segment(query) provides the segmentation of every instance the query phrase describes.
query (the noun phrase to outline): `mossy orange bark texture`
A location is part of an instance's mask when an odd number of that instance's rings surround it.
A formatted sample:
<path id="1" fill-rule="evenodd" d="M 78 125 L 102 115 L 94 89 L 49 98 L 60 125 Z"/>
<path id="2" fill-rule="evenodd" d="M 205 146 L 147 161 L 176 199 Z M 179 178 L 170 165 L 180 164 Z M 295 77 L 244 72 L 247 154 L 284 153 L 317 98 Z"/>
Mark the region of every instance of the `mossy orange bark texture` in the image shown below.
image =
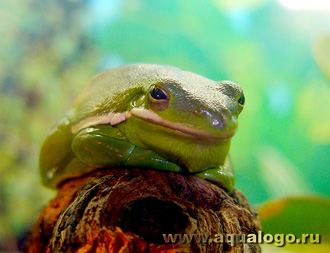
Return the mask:
<path id="1" fill-rule="evenodd" d="M 256 214 L 252 212 L 247 200 L 240 191 L 234 190 L 230 196 L 222 189 L 206 181 L 195 176 L 186 176 L 178 173 L 140 169 L 103 169 L 81 178 L 68 181 L 61 185 L 57 195 L 40 214 L 33 228 L 25 252 L 150 252 L 260 252 L 259 244 L 246 244 L 238 243 L 234 246 L 226 242 L 205 242 L 192 239 L 190 243 L 177 241 L 176 243 L 166 242 L 162 234 L 170 234 L 209 235 L 209 240 L 216 235 L 239 234 L 256 234 L 261 228 Z"/>

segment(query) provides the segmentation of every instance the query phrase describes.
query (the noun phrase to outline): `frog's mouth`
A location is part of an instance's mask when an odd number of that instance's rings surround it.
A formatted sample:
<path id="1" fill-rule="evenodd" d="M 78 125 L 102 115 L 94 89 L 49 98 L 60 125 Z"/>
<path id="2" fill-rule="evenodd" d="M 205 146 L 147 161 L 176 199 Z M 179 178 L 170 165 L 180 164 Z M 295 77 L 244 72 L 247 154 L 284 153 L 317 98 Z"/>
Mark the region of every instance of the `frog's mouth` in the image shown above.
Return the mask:
<path id="1" fill-rule="evenodd" d="M 229 138 L 233 136 L 236 132 L 237 128 L 231 131 L 220 136 L 202 130 L 198 130 L 185 125 L 180 124 L 171 122 L 163 119 L 157 114 L 151 110 L 134 108 L 130 111 L 125 111 L 120 113 L 116 113 L 112 112 L 106 115 L 99 115 L 90 117 L 72 126 L 72 133 L 75 134 L 82 129 L 93 126 L 100 125 L 104 125 L 109 124 L 113 126 L 117 125 L 125 121 L 131 117 L 134 116 L 151 123 L 175 130 L 179 134 L 181 134 L 192 138 L 212 140 L 224 140 Z"/>
<path id="2" fill-rule="evenodd" d="M 198 130 L 185 125 L 183 125 L 169 121 L 165 120 L 162 118 L 157 114 L 151 110 L 133 108 L 130 112 L 126 112 L 126 118 L 133 116 L 137 117 L 143 120 L 150 122 L 154 124 L 163 126 L 167 128 L 172 129 L 176 131 L 180 134 L 183 134 L 192 137 L 200 139 L 218 140 L 222 140 L 227 139 L 233 136 L 235 133 L 237 129 L 235 129 L 232 131 L 222 135 L 223 136 L 218 136 L 214 134 L 202 130 Z"/>

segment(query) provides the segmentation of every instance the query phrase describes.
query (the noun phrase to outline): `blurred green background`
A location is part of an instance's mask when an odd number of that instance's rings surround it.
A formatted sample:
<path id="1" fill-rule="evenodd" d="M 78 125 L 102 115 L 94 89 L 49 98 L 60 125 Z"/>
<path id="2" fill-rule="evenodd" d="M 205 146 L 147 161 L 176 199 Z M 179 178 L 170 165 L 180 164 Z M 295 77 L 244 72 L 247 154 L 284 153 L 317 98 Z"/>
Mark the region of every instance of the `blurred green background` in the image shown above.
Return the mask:
<path id="1" fill-rule="evenodd" d="M 51 128 L 63 117 L 73 100 L 93 75 L 102 70 L 129 63 L 140 62 L 174 65 L 215 80 L 229 79 L 241 85 L 245 91 L 246 105 L 240 117 L 240 127 L 232 142 L 231 153 L 237 176 L 236 187 L 244 192 L 253 206 L 260 206 L 267 201 L 294 196 L 314 196 L 325 199 L 330 199 L 329 175 L 330 156 L 330 8 L 320 5 L 328 1 L 314 1 L 312 6 L 304 5 L 305 1 L 283 0 L 158 0 L 65 0 L 0 0 L 0 104 L 0 251 L 21 249 L 28 231 L 41 209 L 56 193 L 41 186 L 38 171 L 38 154 L 41 143 Z"/>

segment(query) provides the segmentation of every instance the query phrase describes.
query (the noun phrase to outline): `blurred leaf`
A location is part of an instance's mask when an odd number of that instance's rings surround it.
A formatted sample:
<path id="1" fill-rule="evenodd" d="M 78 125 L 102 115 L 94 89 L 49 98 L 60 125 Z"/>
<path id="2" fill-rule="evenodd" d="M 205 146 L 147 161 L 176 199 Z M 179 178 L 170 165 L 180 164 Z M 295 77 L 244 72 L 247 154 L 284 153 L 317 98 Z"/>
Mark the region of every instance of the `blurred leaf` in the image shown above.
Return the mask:
<path id="1" fill-rule="evenodd" d="M 330 251 L 330 244 L 328 243 L 322 243 L 320 244 L 285 244 L 285 246 L 281 247 L 276 247 L 275 245 L 271 244 L 262 244 L 261 246 L 262 252 L 269 253 L 329 253 Z"/>
<path id="2" fill-rule="evenodd" d="M 314 58 L 319 67 L 327 79 L 330 86 L 330 34 L 328 33 L 322 33 L 317 36 L 314 39 L 312 46 L 312 50 Z"/>
<path id="3" fill-rule="evenodd" d="M 264 233 L 276 234 L 280 233 L 287 234 L 293 234 L 300 238 L 302 234 L 320 234 L 321 238 L 321 243 L 330 242 L 330 200 L 313 197 L 289 197 L 278 200 L 270 201 L 262 205 L 258 212 L 262 225 Z"/>

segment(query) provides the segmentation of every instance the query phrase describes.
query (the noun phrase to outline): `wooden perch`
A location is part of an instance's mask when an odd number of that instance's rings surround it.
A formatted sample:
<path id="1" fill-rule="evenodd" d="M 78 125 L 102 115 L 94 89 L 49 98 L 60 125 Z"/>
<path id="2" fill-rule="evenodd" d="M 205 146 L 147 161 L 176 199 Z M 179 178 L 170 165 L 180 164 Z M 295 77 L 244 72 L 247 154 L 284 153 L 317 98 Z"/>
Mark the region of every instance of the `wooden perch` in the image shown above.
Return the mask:
<path id="1" fill-rule="evenodd" d="M 82 178 L 68 181 L 61 186 L 57 195 L 41 213 L 31 233 L 26 252 L 190 252 L 260 252 L 259 244 L 237 244 L 231 247 L 230 243 L 202 242 L 193 239 L 190 243 L 179 242 L 175 243 L 165 242 L 163 234 L 191 234 L 210 235 L 209 239 L 221 234 L 256 234 L 261 228 L 256 214 L 252 212 L 246 199 L 240 191 L 234 190 L 230 196 L 222 189 L 206 181 L 195 176 L 185 176 L 179 173 L 139 169 L 102 169 Z"/>

